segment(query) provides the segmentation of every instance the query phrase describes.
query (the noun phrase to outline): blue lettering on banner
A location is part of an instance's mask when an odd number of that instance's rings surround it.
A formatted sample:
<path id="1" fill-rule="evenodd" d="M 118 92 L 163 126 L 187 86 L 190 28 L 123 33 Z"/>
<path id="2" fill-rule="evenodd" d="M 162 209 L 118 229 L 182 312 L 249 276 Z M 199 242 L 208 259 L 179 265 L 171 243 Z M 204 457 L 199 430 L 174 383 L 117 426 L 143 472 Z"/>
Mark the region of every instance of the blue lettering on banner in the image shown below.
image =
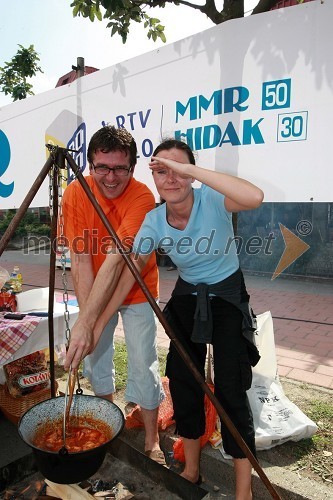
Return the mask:
<path id="1" fill-rule="evenodd" d="M 11 151 L 9 142 L 7 137 L 4 132 L 0 129 L 0 177 L 5 173 L 10 163 Z M 0 181 L 0 197 L 5 198 L 9 197 L 13 193 L 14 187 L 14 181 L 9 184 L 5 184 Z"/>
<path id="2" fill-rule="evenodd" d="M 291 85 L 291 79 L 285 79 L 283 80 L 278 80 L 274 81 L 264 82 L 262 86 L 262 110 L 268 110 L 286 108 L 290 107 Z"/>
<path id="3" fill-rule="evenodd" d="M 192 120 L 200 119 L 202 116 L 202 110 L 207 111 L 209 107 L 211 107 L 214 115 L 219 115 L 223 113 L 230 113 L 236 110 L 240 112 L 245 111 L 248 107 L 248 105 L 244 105 L 249 96 L 249 91 L 246 87 L 238 86 L 229 88 L 217 90 L 213 92 L 212 96 L 208 99 L 202 95 L 190 97 L 185 105 L 178 101 L 176 101 L 176 124 L 179 120 L 179 115 L 184 116 L 188 110 L 189 112 L 189 119 Z"/>
<path id="4" fill-rule="evenodd" d="M 259 127 L 260 123 L 264 120 L 261 118 L 254 124 L 251 119 L 243 121 L 243 128 L 241 137 L 236 131 L 232 122 L 228 122 L 227 126 L 222 130 L 220 126 L 215 124 L 209 125 L 202 127 L 190 128 L 183 132 L 180 130 L 175 131 L 175 138 L 178 140 L 186 139 L 187 144 L 194 150 L 199 150 L 217 147 L 221 147 L 225 144 L 229 143 L 233 146 L 256 144 L 262 144 L 265 142 Z"/>
<path id="5" fill-rule="evenodd" d="M 81 172 L 83 172 L 86 166 L 86 126 L 83 121 L 76 130 L 73 135 L 68 142 L 67 148 L 76 151 L 70 153 L 75 161 L 79 167 Z M 68 185 L 75 179 L 75 175 L 72 171 L 68 176 Z"/>
<path id="6" fill-rule="evenodd" d="M 147 109 L 145 112 L 141 111 L 128 113 L 125 115 L 118 115 L 115 117 L 116 127 L 134 131 L 136 128 L 141 127 L 142 129 L 146 128 L 147 123 L 152 109 Z M 142 141 L 141 148 L 142 155 L 146 158 L 151 156 L 154 148 L 152 141 L 148 138 L 146 138 Z M 112 125 L 111 123 L 104 120 L 103 119 L 102 126 Z M 138 151 L 140 151 L 140 146 L 138 143 Z M 136 158 L 140 158 L 140 154 L 138 154 Z"/>
<path id="7" fill-rule="evenodd" d="M 118 128 L 130 128 L 132 131 L 135 130 L 135 126 L 137 123 L 137 117 L 139 120 L 139 125 L 141 125 L 141 128 L 145 128 L 151 111 L 151 109 L 148 109 L 144 116 L 143 111 L 135 112 L 128 113 L 125 117 L 125 115 L 120 115 L 116 116 L 116 123 Z"/>
<path id="8" fill-rule="evenodd" d="M 240 85 L 215 90 L 206 95 L 198 94 L 175 101 L 175 112 L 174 119 L 178 129 L 174 131 L 174 137 L 179 140 L 185 140 L 193 150 L 200 150 L 233 146 L 244 146 L 266 144 L 263 133 L 264 125 L 264 117 L 258 116 L 241 120 L 238 115 L 248 110 L 250 105 L 250 89 Z M 273 80 L 260 83 L 261 94 L 257 108 L 261 106 L 262 111 L 290 108 L 291 100 L 291 78 Z M 278 142 L 296 140 L 305 140 L 307 133 L 307 112 L 278 115 Z M 152 109 L 147 109 L 143 111 L 136 111 L 115 116 L 114 123 L 119 128 L 126 128 L 132 131 L 146 128 Z M 141 155 L 146 158 L 151 157 L 153 150 L 153 142 L 146 136 L 138 146 L 138 159 Z M 215 117 L 233 115 L 225 123 L 212 123 Z M 199 122 L 199 126 L 189 127 L 189 122 L 205 120 L 205 124 Z M 164 116 L 162 104 L 162 122 Z M 102 121 L 103 126 L 109 122 Z M 266 121 L 265 131 L 268 127 Z M 235 115 L 237 122 L 233 119 Z"/>
<path id="9" fill-rule="evenodd" d="M 152 154 L 154 149 L 152 141 L 148 138 L 147 138 L 142 141 L 142 153 L 144 157 L 150 157 Z M 137 155 L 138 158 L 141 156 Z"/>
<path id="10" fill-rule="evenodd" d="M 298 141 L 307 140 L 307 133 L 308 111 L 298 112 L 278 115 L 278 123 L 277 142 Z"/>
<path id="11" fill-rule="evenodd" d="M 265 143 L 260 127 L 263 118 L 259 118 L 254 122 L 251 118 L 238 122 L 236 127 L 231 120 L 225 126 L 218 124 L 212 124 L 175 131 L 175 139 L 185 140 L 192 149 L 198 150 L 222 147 L 227 144 L 235 146 Z M 248 88 L 243 86 L 236 86 L 217 90 L 212 93 L 210 97 L 206 97 L 201 94 L 196 96 L 191 96 L 185 104 L 179 100 L 176 101 L 175 112 L 175 118 L 177 124 L 181 117 L 190 121 L 203 118 L 203 112 L 209 112 L 215 116 L 225 114 L 236 112 L 240 113 L 246 111 L 249 107 L 249 102 L 250 93 Z"/>
<path id="12" fill-rule="evenodd" d="M 127 130 L 131 129 L 132 131 L 135 130 L 136 126 L 140 127 L 140 125 L 143 130 L 146 126 L 152 109 L 147 109 L 144 114 L 143 111 L 127 113 L 126 115 L 118 115 L 115 117 L 116 127 L 119 128 L 126 128 Z M 142 153 L 143 157 L 147 158 L 151 156 L 153 152 L 154 148 L 153 143 L 150 138 L 144 138 L 141 144 L 137 144 L 138 149 L 138 153 Z M 104 120 L 102 122 L 102 127 L 107 126 L 112 124 Z M 137 158 L 140 158 L 140 154 L 137 154 Z"/>

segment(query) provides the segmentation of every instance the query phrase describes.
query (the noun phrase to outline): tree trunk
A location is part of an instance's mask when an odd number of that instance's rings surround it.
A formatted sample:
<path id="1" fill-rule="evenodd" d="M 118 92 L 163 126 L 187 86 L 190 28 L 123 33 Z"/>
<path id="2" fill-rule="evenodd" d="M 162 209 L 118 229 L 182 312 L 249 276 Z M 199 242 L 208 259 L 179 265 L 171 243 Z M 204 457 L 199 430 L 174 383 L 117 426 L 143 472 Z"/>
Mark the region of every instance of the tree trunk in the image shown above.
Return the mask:
<path id="1" fill-rule="evenodd" d="M 223 10 L 225 14 L 228 19 L 232 19 L 244 17 L 244 0 L 225 0 Z"/>

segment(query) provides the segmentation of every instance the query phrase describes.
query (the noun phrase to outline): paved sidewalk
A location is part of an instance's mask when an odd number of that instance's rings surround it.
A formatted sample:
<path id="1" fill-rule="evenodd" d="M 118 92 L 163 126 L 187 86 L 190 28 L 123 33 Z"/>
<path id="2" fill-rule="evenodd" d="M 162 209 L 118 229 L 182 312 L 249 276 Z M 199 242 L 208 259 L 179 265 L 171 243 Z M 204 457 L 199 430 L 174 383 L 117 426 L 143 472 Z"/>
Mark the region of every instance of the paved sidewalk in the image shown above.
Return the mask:
<path id="1" fill-rule="evenodd" d="M 307 281 L 291 280 L 280 277 L 273 281 L 266 277 L 250 276 L 245 275 L 248 292 L 250 293 L 253 310 L 257 314 L 270 310 L 273 317 L 276 349 L 278 364 L 279 375 L 302 382 L 333 389 L 333 283 L 318 283 Z M 46 264 L 19 263 L 25 284 L 24 289 L 48 286 L 48 280 L 49 270 Z M 164 267 L 160 267 L 160 305 L 162 309 L 168 300 L 178 275 L 177 271 L 169 271 Z M 160 324 L 158 330 L 158 346 L 168 347 L 170 341 Z M 62 270 L 56 270 L 56 288 L 62 289 Z M 11 271 L 13 263 L 1 258 L 0 265 Z M 68 290 L 73 294 L 73 289 L 70 271 L 67 272 Z M 124 336 L 120 325 L 116 333 L 120 336 Z"/>
<path id="2" fill-rule="evenodd" d="M 270 310 L 273 318 L 275 341 L 279 375 L 299 381 L 333 389 L 333 284 L 328 284 L 288 280 L 281 278 L 272 281 L 268 278 L 244 275 L 252 307 L 256 315 Z M 178 275 L 177 271 L 168 271 L 164 268 L 160 268 L 160 299 L 161 307 L 167 302 Z M 169 340 L 163 329 L 159 324 L 158 333 L 158 344 L 162 346 L 169 346 Z"/>
<path id="3" fill-rule="evenodd" d="M 271 310 L 274 319 L 275 339 L 279 373 L 288 378 L 327 388 L 333 390 L 333 284 L 293 281 L 279 278 L 272 282 L 268 278 L 245 276 L 248 290 L 251 296 L 251 304 L 256 314 Z M 271 482 L 277 488 L 283 498 L 311 500 L 331 498 L 331 493 L 326 484 L 318 483 L 280 466 L 267 462 L 262 458 L 260 462 Z M 30 448 L 19 438 L 16 427 L 0 413 L 0 468 L 5 472 L 2 479 L 6 482 L 13 472 L 12 465 L 28 470 Z M 225 461 L 219 451 L 207 446 L 203 449 L 201 466 L 208 485 L 220 485 L 220 496 L 228 497 L 223 490 L 232 484 L 233 479 L 230 461 Z M 18 261 L 24 280 L 24 290 L 31 288 L 48 286 L 49 269 L 47 264 L 39 263 L 22 263 Z M 162 309 L 169 298 L 178 275 L 177 271 L 169 271 L 165 268 L 160 268 L 160 304 Z M 266 489 L 254 474 L 253 483 L 256 498 L 262 499 L 268 498 Z M 165 347 L 169 346 L 169 340 L 162 327 L 158 326 L 158 344 Z M 13 267 L 13 261 L 0 257 L 0 265 L 10 271 Z M 61 270 L 56 270 L 56 288 L 62 290 Z M 74 292 L 69 271 L 67 277 L 69 294 Z M 130 437 L 132 447 L 137 447 L 135 438 L 132 433 Z M 119 324 L 116 335 L 123 336 L 122 328 Z"/>

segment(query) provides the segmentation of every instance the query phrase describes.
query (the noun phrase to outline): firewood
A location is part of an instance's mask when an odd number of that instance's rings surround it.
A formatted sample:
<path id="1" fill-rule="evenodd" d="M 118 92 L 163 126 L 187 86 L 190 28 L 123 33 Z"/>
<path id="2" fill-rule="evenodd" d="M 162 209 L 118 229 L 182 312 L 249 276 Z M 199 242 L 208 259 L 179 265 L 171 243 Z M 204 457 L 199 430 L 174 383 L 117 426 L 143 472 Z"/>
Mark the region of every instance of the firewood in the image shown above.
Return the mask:
<path id="1" fill-rule="evenodd" d="M 55 483 L 45 479 L 46 484 L 50 487 L 53 492 L 52 495 L 56 494 L 60 498 L 64 500 L 90 500 L 94 498 L 84 490 L 80 488 L 77 484 L 72 484 L 66 485 Z"/>
<path id="2" fill-rule="evenodd" d="M 57 495 L 56 494 L 54 490 L 48 485 L 47 484 L 46 491 L 46 495 L 49 496 L 53 496 L 55 498 L 62 498 Z"/>
<path id="3" fill-rule="evenodd" d="M 121 483 L 119 482 L 116 486 L 117 492 L 116 496 L 117 500 L 128 500 L 135 496 L 128 490 L 128 488 Z"/>

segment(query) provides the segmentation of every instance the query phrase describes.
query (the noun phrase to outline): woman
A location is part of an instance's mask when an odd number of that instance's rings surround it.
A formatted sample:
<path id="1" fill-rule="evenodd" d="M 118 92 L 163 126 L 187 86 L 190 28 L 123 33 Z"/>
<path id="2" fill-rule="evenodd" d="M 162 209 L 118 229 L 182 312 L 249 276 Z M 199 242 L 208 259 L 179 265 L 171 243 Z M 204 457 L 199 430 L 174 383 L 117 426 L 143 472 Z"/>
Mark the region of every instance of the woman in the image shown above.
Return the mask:
<path id="1" fill-rule="evenodd" d="M 255 455 L 253 420 L 246 393 L 251 384 L 251 367 L 259 361 L 259 354 L 253 342 L 254 326 L 242 273 L 240 269 L 233 234 L 231 212 L 257 208 L 263 201 L 263 191 L 245 180 L 224 173 L 207 170 L 196 166 L 193 153 L 186 143 L 171 139 L 161 143 L 154 152 L 150 165 L 158 192 L 166 202 L 148 213 L 134 241 L 132 258 L 139 270 L 143 269 L 152 251 L 160 247 L 167 253 L 178 268 L 179 278 L 165 311 L 168 321 L 190 355 L 203 376 L 206 356 L 206 343 L 213 344 L 215 394 L 251 450 Z M 185 464 L 182 476 L 192 482 L 200 484 L 200 437 L 205 431 L 204 394 L 171 342 L 167 363 L 167 371 L 173 403 L 177 430 L 184 442 Z M 128 267 L 124 267 L 113 295 L 109 260 L 107 256 L 95 281 L 91 295 L 95 307 L 103 311 L 93 329 L 83 324 L 80 344 L 75 346 L 75 352 L 68 351 L 66 361 L 75 368 L 80 360 L 95 347 L 106 323 L 122 302 L 133 285 L 134 279 Z M 251 487 L 251 464 L 222 422 L 223 443 L 225 451 L 233 457 L 236 479 L 236 500 L 247 500 L 252 498 Z M 195 179 L 203 183 L 199 189 L 193 189 L 192 184 Z"/>
<path id="2" fill-rule="evenodd" d="M 148 213 L 134 243 L 134 250 L 142 256 L 159 247 L 166 251 L 179 270 L 179 278 L 165 310 L 166 316 L 175 333 L 191 356 L 203 376 L 206 356 L 206 343 L 213 344 L 215 394 L 251 450 L 255 455 L 253 420 L 246 393 L 251 384 L 251 365 L 258 363 L 259 355 L 253 343 L 253 325 L 248 296 L 240 269 L 233 234 L 231 213 L 243 210 L 254 209 L 262 203 L 263 193 L 260 189 L 247 181 L 227 174 L 208 170 L 196 166 L 193 153 L 186 143 L 171 139 L 163 142 L 155 149 L 150 166 L 159 195 L 167 202 Z M 200 459 L 200 437 L 205 431 L 204 393 L 171 342 L 166 371 L 169 380 L 177 431 L 184 441 L 185 467 L 182 476 L 194 483 L 200 483 L 199 463 Z M 225 451 L 233 457 L 236 479 L 236 500 L 251 499 L 251 464 L 222 422 L 223 443 Z M 195 179 L 203 183 L 199 189 L 193 189 L 192 184 Z"/>

